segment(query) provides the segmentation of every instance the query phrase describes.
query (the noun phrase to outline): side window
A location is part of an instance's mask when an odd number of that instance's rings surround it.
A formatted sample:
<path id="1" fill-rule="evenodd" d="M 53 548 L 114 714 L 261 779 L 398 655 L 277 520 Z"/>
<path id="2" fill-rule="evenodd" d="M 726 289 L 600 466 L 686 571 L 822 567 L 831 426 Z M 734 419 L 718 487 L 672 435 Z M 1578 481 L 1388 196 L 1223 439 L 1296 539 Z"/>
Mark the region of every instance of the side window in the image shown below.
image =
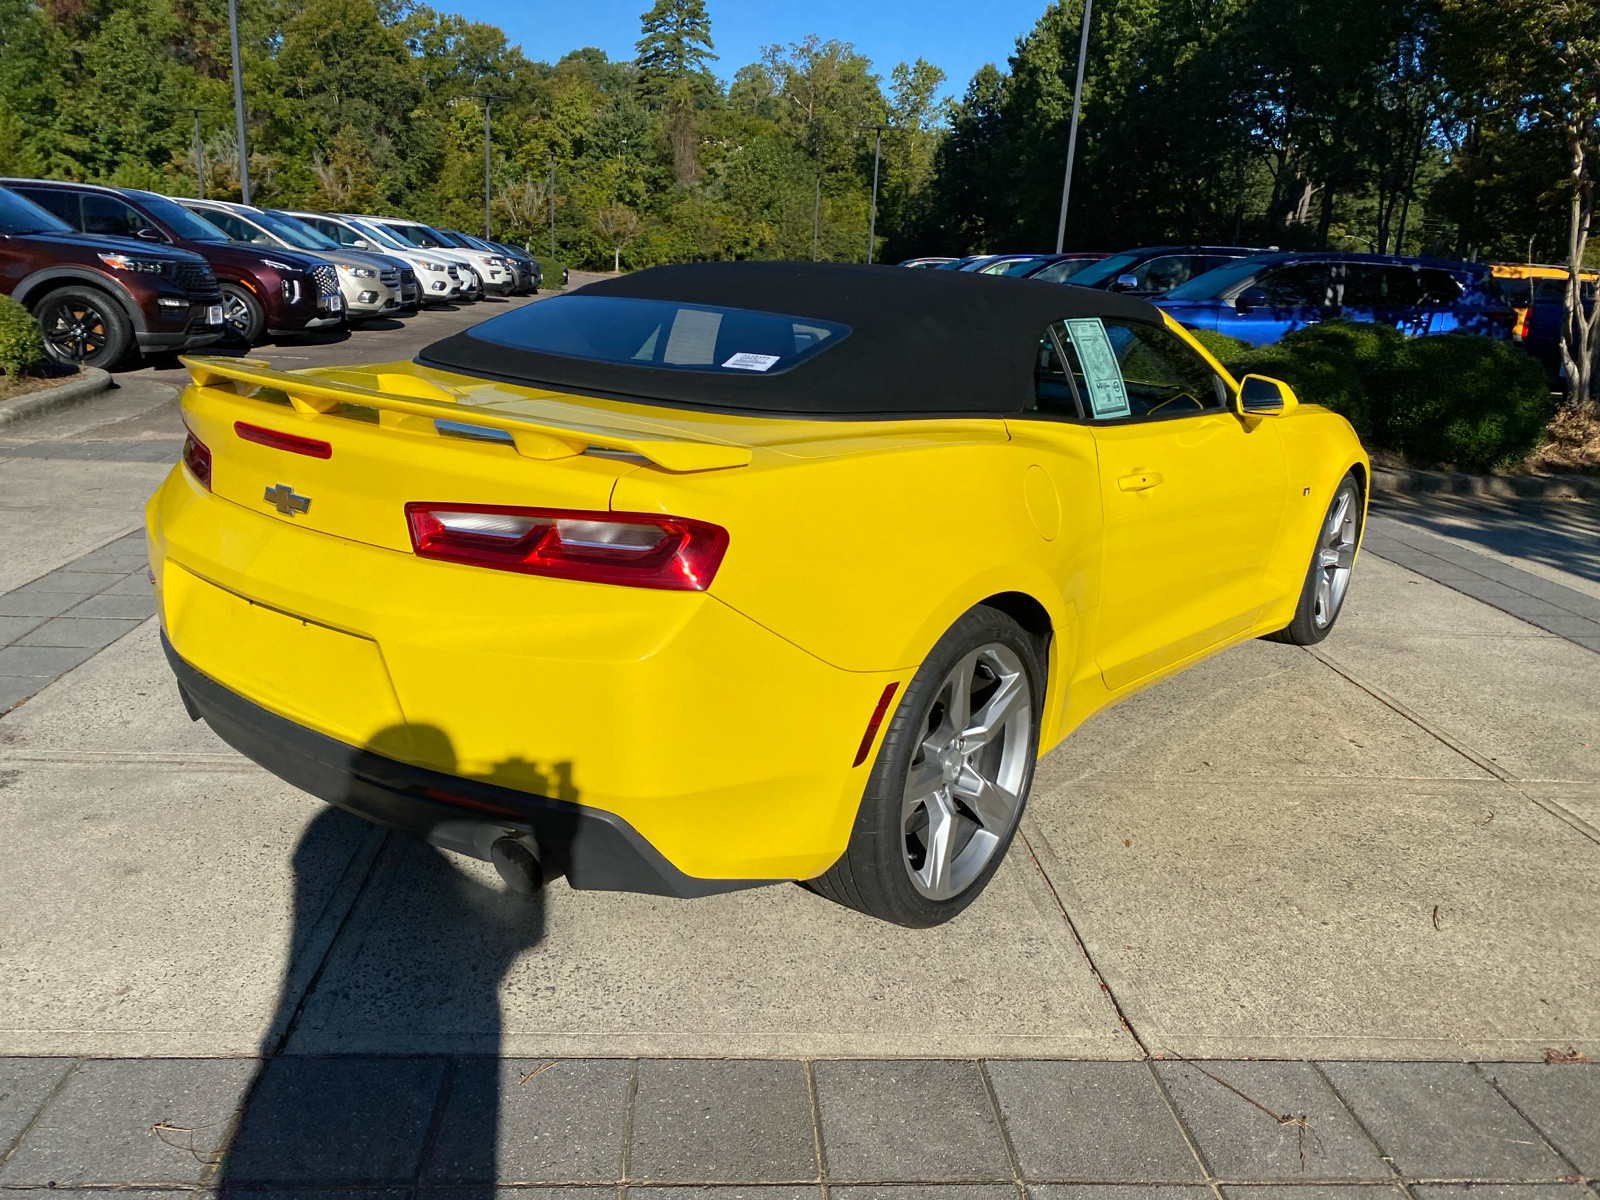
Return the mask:
<path id="1" fill-rule="evenodd" d="M 1270 273 L 1256 284 L 1267 293 L 1269 305 L 1273 307 L 1328 307 L 1330 302 L 1331 278 L 1327 264 L 1296 264 Z"/>
<path id="2" fill-rule="evenodd" d="M 1105 321 L 1106 333 L 1114 351 L 1127 396 L 1129 417 L 1182 417 L 1222 409 L 1224 389 L 1214 371 L 1183 341 L 1164 327 L 1136 322 Z"/>
<path id="3" fill-rule="evenodd" d="M 25 197 L 65 221 L 76 229 L 82 229 L 79 194 L 56 189 L 37 189 L 15 188 Z"/>
<path id="4" fill-rule="evenodd" d="M 1446 271 L 1425 268 L 1415 272 L 1420 292 L 1417 302 L 1432 307 L 1448 307 L 1461 298 L 1463 291 L 1461 284 Z"/>
<path id="5" fill-rule="evenodd" d="M 254 228 L 234 215 L 220 210 L 205 209 L 200 211 L 198 215 L 224 232 L 231 240 L 243 242 L 263 240 Z"/>
<path id="6" fill-rule="evenodd" d="M 343 246 L 352 246 L 359 238 L 355 233 L 343 225 L 329 221 L 311 221 L 312 226 Z"/>
<path id="7" fill-rule="evenodd" d="M 1164 293 L 1187 281 L 1196 273 L 1197 258 L 1189 255 L 1169 255 L 1156 258 L 1140 266 L 1134 273 L 1138 281 L 1135 290 L 1143 292 Z"/>
<path id="8" fill-rule="evenodd" d="M 1076 318 L 1054 323 L 1038 343 L 1034 367 L 1035 393 L 1031 411 L 1050 416 L 1104 421 L 1128 418 L 1167 419 L 1224 409 L 1227 388 L 1208 364 L 1179 338 L 1161 326 L 1131 321 Z"/>
<path id="9" fill-rule="evenodd" d="M 1052 283 L 1061 283 L 1073 272 L 1074 267 L 1079 266 L 1070 260 L 1061 260 L 1042 269 L 1030 277 L 1036 281 Z"/>
<path id="10" fill-rule="evenodd" d="M 1062 346 L 1048 328 L 1039 340 L 1035 363 L 1035 396 L 1034 411 L 1050 415 L 1071 418 L 1081 418 L 1086 414 L 1081 400 L 1080 385 L 1082 381 L 1081 370 L 1076 372 L 1077 378 L 1062 357 Z"/>
<path id="11" fill-rule="evenodd" d="M 1348 307 L 1384 307 L 1388 302 L 1389 289 L 1386 278 L 1386 268 L 1370 264 L 1353 263 L 1345 265 L 1342 295 L 1342 305 Z"/>
<path id="12" fill-rule="evenodd" d="M 150 222 L 129 206 L 114 197 L 95 193 L 82 195 L 83 227 L 84 232 L 134 238 L 139 229 L 151 226 Z"/>

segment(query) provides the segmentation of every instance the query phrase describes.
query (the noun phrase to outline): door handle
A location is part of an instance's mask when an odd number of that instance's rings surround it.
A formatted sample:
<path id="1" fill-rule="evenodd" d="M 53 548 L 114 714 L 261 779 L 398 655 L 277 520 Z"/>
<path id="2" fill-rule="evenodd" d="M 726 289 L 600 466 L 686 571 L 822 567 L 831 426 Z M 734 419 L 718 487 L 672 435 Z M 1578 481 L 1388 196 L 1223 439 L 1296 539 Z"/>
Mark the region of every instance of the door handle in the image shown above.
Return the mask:
<path id="1" fill-rule="evenodd" d="M 1162 477 L 1159 473 L 1151 472 L 1137 472 L 1119 478 L 1118 483 L 1121 490 L 1126 491 L 1140 491 L 1157 486 L 1162 483 Z"/>

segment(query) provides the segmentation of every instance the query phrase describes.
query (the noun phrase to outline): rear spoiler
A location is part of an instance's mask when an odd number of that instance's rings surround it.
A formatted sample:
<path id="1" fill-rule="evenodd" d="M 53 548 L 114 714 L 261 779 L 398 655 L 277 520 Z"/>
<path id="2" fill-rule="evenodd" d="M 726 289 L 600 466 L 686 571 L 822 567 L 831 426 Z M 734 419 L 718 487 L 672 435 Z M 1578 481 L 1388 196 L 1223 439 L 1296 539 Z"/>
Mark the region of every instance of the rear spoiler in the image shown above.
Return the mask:
<path id="1" fill-rule="evenodd" d="M 242 359 L 182 356 L 180 360 L 190 370 L 194 385 L 204 387 L 228 381 L 282 391 L 297 411 L 308 416 L 335 413 L 347 404 L 378 410 L 380 425 L 403 427 L 422 432 L 436 432 L 435 420 L 507 433 L 521 456 L 544 460 L 572 457 L 593 449 L 636 455 L 668 471 L 693 472 L 749 465 L 752 458 L 750 447 L 677 435 L 669 436 L 636 428 L 547 421 L 510 415 L 498 409 L 468 404 L 419 376 L 402 373 L 378 373 L 379 390 L 275 369 Z"/>

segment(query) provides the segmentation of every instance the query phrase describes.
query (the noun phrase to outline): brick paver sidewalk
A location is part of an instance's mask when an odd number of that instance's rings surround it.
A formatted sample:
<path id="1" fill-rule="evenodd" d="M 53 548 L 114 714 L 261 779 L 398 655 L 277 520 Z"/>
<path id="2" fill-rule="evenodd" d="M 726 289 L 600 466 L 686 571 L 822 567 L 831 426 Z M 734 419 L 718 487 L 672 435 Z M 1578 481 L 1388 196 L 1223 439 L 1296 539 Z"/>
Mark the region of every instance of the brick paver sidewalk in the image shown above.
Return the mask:
<path id="1" fill-rule="evenodd" d="M 636 1189 L 673 1186 L 677 1200 L 700 1187 L 758 1184 L 763 1198 L 936 1194 L 946 1200 L 1089 1199 L 1159 1200 L 1269 1200 L 1259 1185 L 1318 1185 L 1300 1200 L 1327 1200 L 1329 1185 L 1397 1188 L 1417 1200 L 1461 1200 L 1468 1186 L 1486 1200 L 1595 1200 L 1589 1177 L 1600 1176 L 1600 1066 L 1423 1062 L 1108 1062 L 973 1060 L 613 1059 L 505 1061 L 438 1057 L 283 1057 L 257 1075 L 257 1061 L 233 1059 L 0 1059 L 0 1190 L 64 1187 L 418 1189 L 420 1193 L 469 1185 Z"/>

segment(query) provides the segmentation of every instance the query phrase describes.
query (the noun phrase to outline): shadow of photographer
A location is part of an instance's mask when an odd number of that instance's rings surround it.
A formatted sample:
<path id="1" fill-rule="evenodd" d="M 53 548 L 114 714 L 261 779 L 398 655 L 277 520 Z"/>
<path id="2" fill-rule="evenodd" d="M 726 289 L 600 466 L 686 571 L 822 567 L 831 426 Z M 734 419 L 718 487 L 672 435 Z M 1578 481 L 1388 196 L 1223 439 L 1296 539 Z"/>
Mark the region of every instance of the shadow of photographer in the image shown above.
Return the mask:
<path id="1" fill-rule="evenodd" d="M 501 1086 L 501 981 L 514 960 L 545 937 L 544 893 L 517 893 L 476 863 L 402 834 L 386 833 L 338 807 L 329 807 L 307 824 L 293 854 L 294 904 L 290 960 L 258 1068 L 212 1187 L 222 1195 L 258 1194 L 263 1187 L 452 1185 L 456 1200 L 468 1200 L 479 1187 L 487 1200 L 495 1181 Z M 456 757 L 447 735 L 429 726 L 385 729 L 372 740 L 374 750 L 453 772 Z M 544 775 L 528 762 L 507 762 L 489 779 L 526 788 L 542 777 L 553 795 L 575 799 L 567 763 Z M 565 862 L 569 846 L 547 846 L 555 862 Z M 351 769 L 363 766 L 363 752 L 351 750 Z"/>

